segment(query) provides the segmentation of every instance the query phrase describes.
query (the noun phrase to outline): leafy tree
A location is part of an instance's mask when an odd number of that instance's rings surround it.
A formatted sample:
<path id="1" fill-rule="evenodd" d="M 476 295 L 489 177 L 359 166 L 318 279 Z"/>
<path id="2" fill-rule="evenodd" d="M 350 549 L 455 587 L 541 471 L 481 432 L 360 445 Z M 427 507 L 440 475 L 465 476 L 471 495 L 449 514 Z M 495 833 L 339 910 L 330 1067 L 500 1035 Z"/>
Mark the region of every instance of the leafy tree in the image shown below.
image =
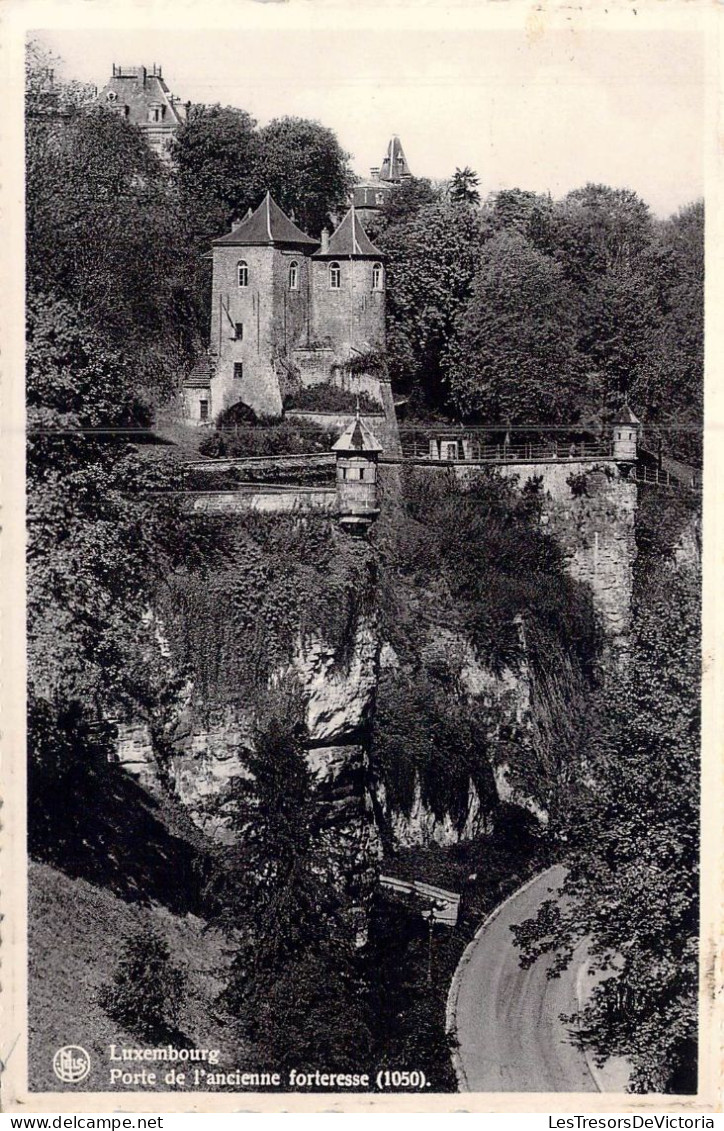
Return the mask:
<path id="1" fill-rule="evenodd" d="M 575 325 L 568 312 L 570 293 L 559 266 L 514 231 L 504 232 L 489 241 L 480 253 L 470 300 L 459 311 L 446 356 L 446 375 L 452 404 L 463 417 L 480 416 L 489 421 L 538 422 L 571 420 L 579 404 L 584 381 L 582 361 L 576 347 Z"/>
<path id="2" fill-rule="evenodd" d="M 461 169 L 457 167 L 450 182 L 449 193 L 450 200 L 454 203 L 475 206 L 480 205 L 480 194 L 477 187 L 479 183 L 479 177 L 468 165 Z"/>
<path id="3" fill-rule="evenodd" d="M 618 408 L 627 399 L 638 406 L 653 406 L 657 398 L 656 386 L 660 385 L 661 353 L 661 320 L 652 290 L 643 272 L 611 271 L 593 281 L 581 298 L 578 313 L 578 347 L 585 358 L 586 370 L 595 376 L 591 385 L 591 392 L 598 403 L 610 409 Z"/>
<path id="4" fill-rule="evenodd" d="M 394 185 L 385 200 L 382 210 L 382 227 L 404 222 L 418 212 L 423 207 L 437 203 L 439 195 L 428 179 L 411 177 L 404 182 Z"/>
<path id="5" fill-rule="evenodd" d="M 145 927 L 127 938 L 111 982 L 103 985 L 99 993 L 99 1003 L 112 1019 L 132 1033 L 151 1040 L 173 1037 L 178 1022 L 180 1006 L 187 979 L 185 972 L 171 961 L 170 949 L 166 940 L 153 927 Z"/>
<path id="6" fill-rule="evenodd" d="M 332 217 L 341 218 L 340 213 L 345 209 L 354 181 L 347 165 L 348 156 L 341 148 L 333 131 L 317 122 L 296 117 L 284 117 L 272 121 L 258 132 L 259 160 L 256 175 L 257 190 L 259 197 L 268 189 L 282 209 L 289 214 L 293 213 L 296 223 L 311 236 L 318 237 L 323 227 L 332 225 Z"/>
<path id="7" fill-rule="evenodd" d="M 227 232 L 233 219 L 242 219 L 249 207 L 256 207 L 258 191 L 257 175 L 259 149 L 256 121 L 244 110 L 216 105 L 193 105 L 185 122 L 178 131 L 171 148 L 187 227 L 198 239 L 208 241 Z"/>
<path id="8" fill-rule="evenodd" d="M 453 333 L 456 318 L 468 300 L 481 249 L 488 234 L 486 226 L 473 211 L 446 203 L 423 206 L 403 222 L 390 226 L 379 238 L 380 247 L 387 255 L 387 340 L 391 375 L 398 384 L 431 406 L 440 407 L 445 403 L 447 392 L 443 383 L 443 357 L 445 348 Z"/>
<path id="9" fill-rule="evenodd" d="M 553 236 L 556 253 L 568 278 L 578 284 L 587 284 L 594 277 L 610 271 L 629 272 L 635 267 L 641 255 L 647 250 L 652 234 L 652 220 L 648 206 L 633 191 L 626 189 L 615 189 L 599 184 L 589 184 L 581 189 L 574 190 L 554 206 Z"/>
<path id="10" fill-rule="evenodd" d="M 648 439 L 661 437 L 664 450 L 696 464 L 701 462 L 701 435 L 703 415 L 704 273 L 704 203 L 699 200 L 657 226 L 651 245 L 644 258 L 643 269 L 658 310 L 656 348 L 635 393 L 637 400 L 647 408 L 646 419 Z"/>
<path id="11" fill-rule="evenodd" d="M 95 96 L 95 86 L 74 80 L 66 81 L 61 78 L 62 62 L 59 57 L 45 48 L 40 41 L 31 38 L 26 44 L 25 65 L 25 119 L 57 117 L 64 115 L 69 115 L 81 107 L 89 104 Z"/>
<path id="12" fill-rule="evenodd" d="M 516 230 L 539 250 L 549 253 L 552 248 L 553 203 L 550 194 L 545 195 L 515 188 L 503 190 L 491 195 L 485 202 L 485 209 L 489 214 L 496 228 Z"/>
<path id="13" fill-rule="evenodd" d="M 574 1020 L 584 1042 L 602 1059 L 612 1055 L 626 1055 L 634 1068 L 630 1087 L 635 1091 L 691 1091 L 696 1089 L 695 1059 L 697 1015 L 699 764 L 699 579 L 695 574 L 664 568 L 651 578 L 635 619 L 635 646 L 628 670 L 615 687 L 606 688 L 608 723 L 591 752 L 590 778 L 593 784 L 572 825 L 568 872 L 563 887 L 565 902 L 547 902 L 537 917 L 514 929 L 527 965 L 544 952 L 557 951 L 554 972 L 566 967 L 578 942 L 588 937 L 593 961 L 604 977 Z"/>
<path id="14" fill-rule="evenodd" d="M 30 292 L 63 297 L 100 329 L 106 341 L 121 345 L 141 388 L 170 392 L 176 372 L 183 364 L 195 328 L 189 325 L 179 258 L 177 214 L 169 188 L 167 172 L 147 146 L 140 131 L 107 109 L 96 108 L 65 116 L 42 116 L 28 120 L 26 143 L 27 285 Z"/>

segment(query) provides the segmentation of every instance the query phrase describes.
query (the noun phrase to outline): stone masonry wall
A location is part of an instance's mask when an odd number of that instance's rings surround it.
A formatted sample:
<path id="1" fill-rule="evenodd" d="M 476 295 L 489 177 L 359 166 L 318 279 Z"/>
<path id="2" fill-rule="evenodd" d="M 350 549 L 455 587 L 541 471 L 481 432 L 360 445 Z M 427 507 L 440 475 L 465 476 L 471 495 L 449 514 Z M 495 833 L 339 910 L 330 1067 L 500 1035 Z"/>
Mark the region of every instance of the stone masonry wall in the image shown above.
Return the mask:
<path id="1" fill-rule="evenodd" d="M 275 249 L 266 247 L 223 247 L 214 249 L 211 332 L 210 346 L 217 354 L 216 374 L 211 381 L 211 411 L 214 417 L 227 408 L 241 401 L 249 405 L 260 415 L 281 415 L 282 402 L 278 378 L 272 361 L 277 348 L 277 328 L 274 316 L 275 301 L 269 299 L 279 284 L 280 271 L 275 266 Z M 237 264 L 242 260 L 248 264 L 248 287 L 238 287 Z M 234 378 L 234 362 L 242 362 L 244 375 L 241 380 Z M 232 323 L 243 323 L 243 338 L 236 341 Z M 228 318 L 221 304 L 228 307 Z"/>
<path id="2" fill-rule="evenodd" d="M 369 350 L 383 350 L 385 346 L 385 292 L 372 290 L 372 260 L 339 260 L 341 271 L 341 287 L 334 291 L 329 286 L 329 260 L 312 260 L 312 337 L 316 344 L 333 346 L 339 363 L 347 362 L 354 349 L 364 354 Z"/>

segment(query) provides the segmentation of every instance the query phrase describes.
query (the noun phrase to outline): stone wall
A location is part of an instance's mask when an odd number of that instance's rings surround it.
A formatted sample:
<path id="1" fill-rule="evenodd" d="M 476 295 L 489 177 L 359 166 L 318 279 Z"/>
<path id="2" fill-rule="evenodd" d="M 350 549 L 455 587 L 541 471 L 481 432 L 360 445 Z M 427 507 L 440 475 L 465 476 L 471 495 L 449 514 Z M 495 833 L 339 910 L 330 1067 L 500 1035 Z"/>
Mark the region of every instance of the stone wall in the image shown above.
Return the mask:
<path id="1" fill-rule="evenodd" d="M 329 260 L 312 260 L 312 337 L 314 341 L 333 348 L 341 365 L 346 363 L 354 350 L 364 353 L 370 350 L 385 350 L 385 292 L 372 290 L 372 260 L 342 260 L 338 261 L 341 269 L 341 287 L 332 291 L 329 285 Z"/>
<path id="2" fill-rule="evenodd" d="M 271 513 L 314 512 L 327 515 L 335 511 L 337 504 L 336 488 L 264 485 L 240 486 L 232 490 L 190 492 L 184 498 L 184 509 L 188 512 L 233 514 L 252 510 Z"/>

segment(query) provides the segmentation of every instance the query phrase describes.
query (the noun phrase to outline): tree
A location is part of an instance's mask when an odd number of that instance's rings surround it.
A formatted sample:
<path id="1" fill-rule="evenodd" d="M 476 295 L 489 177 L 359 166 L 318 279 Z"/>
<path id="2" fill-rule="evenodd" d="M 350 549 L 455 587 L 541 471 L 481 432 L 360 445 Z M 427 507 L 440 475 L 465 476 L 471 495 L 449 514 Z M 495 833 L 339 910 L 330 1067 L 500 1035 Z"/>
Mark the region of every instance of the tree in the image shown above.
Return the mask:
<path id="1" fill-rule="evenodd" d="M 651 577 L 635 617 L 635 646 L 627 673 L 606 690 L 608 725 L 590 751 L 590 788 L 570 827 L 571 842 L 563 891 L 566 903 L 547 901 L 536 919 L 524 922 L 515 932 L 527 966 L 542 953 L 557 951 L 554 972 L 565 968 L 579 942 L 588 937 L 592 959 L 604 978 L 574 1019 L 582 1041 L 601 1059 L 614 1055 L 628 1056 L 633 1068 L 632 1091 L 694 1091 L 696 1087 L 698 905 L 700 592 L 697 574 L 665 567 Z"/>
<path id="2" fill-rule="evenodd" d="M 382 226 L 386 227 L 403 222 L 415 215 L 423 207 L 437 203 L 438 195 L 428 179 L 411 177 L 402 183 L 393 185 L 385 200 L 382 210 Z"/>
<path id="3" fill-rule="evenodd" d="M 472 210 L 444 202 L 422 207 L 403 222 L 391 226 L 380 236 L 379 245 L 388 256 L 387 325 L 391 376 L 399 385 L 432 407 L 442 407 L 447 397 L 447 391 L 443 383 L 443 357 L 445 348 L 452 335 L 456 317 L 468 299 L 480 252 L 488 233 L 486 226 Z"/>
<path id="4" fill-rule="evenodd" d="M 545 195 L 515 188 L 499 191 L 488 198 L 485 203 L 485 210 L 490 216 L 496 228 L 507 229 L 515 229 L 539 250 L 550 254 L 552 246 L 553 202 L 549 193 Z"/>
<path id="5" fill-rule="evenodd" d="M 95 86 L 74 80 L 66 81 L 61 78 L 62 62 L 60 58 L 49 51 L 37 39 L 30 39 L 26 44 L 25 67 L 25 120 L 36 118 L 57 118 L 70 115 L 81 107 L 89 105 L 95 97 Z"/>
<path id="6" fill-rule="evenodd" d="M 594 277 L 610 271 L 631 272 L 650 243 L 652 231 L 652 220 L 648 206 L 632 190 L 616 189 L 601 184 L 588 184 L 584 188 L 573 191 L 555 205 L 553 221 L 553 239 L 556 253 L 568 278 L 580 285 L 585 285 Z"/>
<path id="7" fill-rule="evenodd" d="M 351 924 L 345 917 L 342 898 L 331 883 L 322 860 L 315 856 L 315 843 L 321 827 L 312 776 L 306 761 L 308 737 L 304 720 L 305 708 L 299 685 L 289 680 L 268 689 L 254 729 L 254 750 L 247 756 L 248 776 L 237 779 L 231 794 L 233 826 L 240 838 L 237 880 L 227 898 L 223 919 L 236 928 L 236 948 L 227 985 L 221 1000 L 246 1036 L 254 1040 L 262 1058 L 283 1068 L 357 1067 L 366 1062 L 370 1037 Z"/>
<path id="8" fill-rule="evenodd" d="M 491 422 L 571 422 L 579 402 L 584 383 L 582 360 L 576 348 L 575 327 L 570 311 L 571 295 L 560 267 L 514 231 L 506 231 L 488 241 L 480 254 L 470 300 L 458 312 L 454 330 L 446 352 L 445 365 L 450 400 L 461 416 L 479 416 Z"/>
<path id="9" fill-rule="evenodd" d="M 175 385 L 174 377 L 184 363 L 195 329 L 187 311 L 178 240 L 178 217 L 165 169 L 147 146 L 141 132 L 107 109 L 97 108 L 62 116 L 44 116 L 28 119 L 26 145 L 27 284 L 29 292 L 63 297 L 101 330 L 106 341 L 121 345 L 141 387 L 168 393 Z"/>
<path id="10" fill-rule="evenodd" d="M 479 183 L 478 176 L 469 166 L 465 166 L 462 170 L 458 166 L 450 182 L 449 196 L 452 203 L 476 206 L 480 204 L 480 194 L 477 187 Z"/>
<path id="11" fill-rule="evenodd" d="M 175 135 L 171 150 L 187 227 L 194 237 L 194 246 L 199 246 L 227 232 L 233 219 L 242 219 L 249 207 L 257 207 L 259 190 L 258 179 L 259 146 L 255 120 L 245 110 L 213 104 L 192 106 L 186 120 Z"/>
<path id="12" fill-rule="evenodd" d="M 353 178 L 347 166 L 348 156 L 341 148 L 333 131 L 317 122 L 296 117 L 284 117 L 272 121 L 258 132 L 259 160 L 256 175 L 257 194 L 260 198 L 267 189 L 285 212 L 294 214 L 295 221 L 305 232 L 316 238 L 324 227 L 333 224 L 333 218 L 340 219 L 353 186 Z"/>

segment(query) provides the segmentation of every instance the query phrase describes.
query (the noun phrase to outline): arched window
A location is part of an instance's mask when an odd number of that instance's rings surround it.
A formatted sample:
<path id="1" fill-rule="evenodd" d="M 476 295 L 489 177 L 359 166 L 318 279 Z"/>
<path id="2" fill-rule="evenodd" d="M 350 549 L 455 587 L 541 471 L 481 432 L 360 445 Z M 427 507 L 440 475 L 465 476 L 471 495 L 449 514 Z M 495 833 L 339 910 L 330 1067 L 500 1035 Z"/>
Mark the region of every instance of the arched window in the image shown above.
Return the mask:
<path id="1" fill-rule="evenodd" d="M 329 269 L 330 289 L 340 289 L 341 283 L 341 271 L 339 263 L 333 261 L 330 265 Z"/>
<path id="2" fill-rule="evenodd" d="M 383 273 L 383 267 L 381 263 L 374 263 L 372 270 L 372 290 L 379 291 L 383 289 L 384 274 Z"/>
<path id="3" fill-rule="evenodd" d="M 289 268 L 289 290 L 298 290 L 299 284 L 299 269 L 297 261 L 291 261 Z"/>
<path id="4" fill-rule="evenodd" d="M 248 280 L 249 276 L 248 265 L 244 260 L 238 262 L 237 267 L 238 288 L 244 288 L 248 287 Z"/>

